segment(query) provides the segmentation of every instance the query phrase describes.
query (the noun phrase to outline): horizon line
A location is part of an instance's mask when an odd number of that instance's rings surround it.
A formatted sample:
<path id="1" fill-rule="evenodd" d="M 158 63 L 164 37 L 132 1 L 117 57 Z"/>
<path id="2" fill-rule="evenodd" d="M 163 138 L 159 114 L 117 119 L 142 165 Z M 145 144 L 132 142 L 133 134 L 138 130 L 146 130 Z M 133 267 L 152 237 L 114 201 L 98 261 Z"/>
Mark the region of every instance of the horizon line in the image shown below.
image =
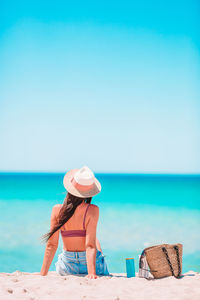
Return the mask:
<path id="1" fill-rule="evenodd" d="M 149 176 L 152 175 L 157 176 L 155 175 L 166 176 L 200 176 L 200 173 L 182 173 L 158 172 L 152 172 L 154 173 L 148 172 L 94 172 L 95 174 L 102 175 L 145 175 Z M 0 169 L 0 175 L 8 174 L 6 175 L 13 174 L 25 174 L 29 175 L 34 174 L 34 175 L 41 174 L 50 174 L 48 175 L 64 174 L 67 172 L 63 171 L 1 171 Z"/>

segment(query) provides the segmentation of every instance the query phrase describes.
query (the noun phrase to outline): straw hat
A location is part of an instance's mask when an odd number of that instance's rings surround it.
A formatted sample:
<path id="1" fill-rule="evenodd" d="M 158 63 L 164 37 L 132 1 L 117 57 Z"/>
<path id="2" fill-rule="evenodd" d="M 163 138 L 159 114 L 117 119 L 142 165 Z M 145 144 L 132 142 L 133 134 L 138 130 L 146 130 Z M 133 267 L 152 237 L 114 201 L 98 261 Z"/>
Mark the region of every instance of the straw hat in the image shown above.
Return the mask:
<path id="1" fill-rule="evenodd" d="M 71 170 L 65 174 L 63 181 L 64 186 L 69 193 L 75 196 L 82 198 L 86 198 L 94 196 L 100 192 L 101 190 L 101 186 L 100 182 L 96 179 L 93 172 L 86 166 L 83 167 L 79 169 L 75 169 Z"/>

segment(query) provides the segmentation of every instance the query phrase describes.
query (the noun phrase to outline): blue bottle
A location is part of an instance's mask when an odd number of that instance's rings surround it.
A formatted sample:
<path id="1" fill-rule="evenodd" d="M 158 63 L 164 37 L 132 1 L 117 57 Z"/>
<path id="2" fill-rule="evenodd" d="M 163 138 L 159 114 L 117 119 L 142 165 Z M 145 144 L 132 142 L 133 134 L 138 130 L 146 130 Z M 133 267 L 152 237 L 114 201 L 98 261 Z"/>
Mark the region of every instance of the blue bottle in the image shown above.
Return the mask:
<path id="1" fill-rule="evenodd" d="M 127 276 L 128 278 L 133 277 L 135 277 L 135 269 L 134 258 L 126 258 L 126 270 Z"/>

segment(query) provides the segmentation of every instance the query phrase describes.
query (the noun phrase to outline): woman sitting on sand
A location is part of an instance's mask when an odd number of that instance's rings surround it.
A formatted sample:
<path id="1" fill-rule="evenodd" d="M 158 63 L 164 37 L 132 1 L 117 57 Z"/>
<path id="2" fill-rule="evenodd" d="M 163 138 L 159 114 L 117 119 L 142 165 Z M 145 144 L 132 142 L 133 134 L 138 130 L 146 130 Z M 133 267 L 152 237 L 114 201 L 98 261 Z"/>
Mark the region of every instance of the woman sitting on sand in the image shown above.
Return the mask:
<path id="1" fill-rule="evenodd" d="M 42 267 L 40 273 L 43 276 L 47 275 L 49 269 L 57 249 L 59 238 L 59 232 L 61 232 L 63 243 L 63 252 L 58 256 L 58 260 L 56 263 L 56 272 L 61 275 L 76 274 L 88 274 L 87 278 L 98 278 L 98 275 L 109 275 L 106 263 L 99 243 L 96 237 L 96 231 L 99 215 L 99 208 L 95 205 L 91 204 L 92 197 L 101 191 L 101 186 L 98 180 L 94 176 L 93 172 L 87 167 L 80 168 L 69 171 L 64 178 L 64 186 L 68 192 L 63 204 L 55 205 L 52 210 L 50 232 L 44 235 L 43 237 L 47 243 Z"/>

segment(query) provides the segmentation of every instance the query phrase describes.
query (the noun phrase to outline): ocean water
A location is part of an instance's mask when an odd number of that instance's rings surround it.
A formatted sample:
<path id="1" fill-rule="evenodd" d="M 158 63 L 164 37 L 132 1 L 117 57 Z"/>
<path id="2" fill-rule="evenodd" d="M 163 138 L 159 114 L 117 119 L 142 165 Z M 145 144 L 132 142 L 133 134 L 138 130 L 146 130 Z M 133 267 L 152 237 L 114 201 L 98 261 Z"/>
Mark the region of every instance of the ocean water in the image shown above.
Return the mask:
<path id="1" fill-rule="evenodd" d="M 135 257 L 136 270 L 138 270 L 138 256 L 145 247 L 162 243 L 183 243 L 183 272 L 190 270 L 200 271 L 200 176 L 196 175 L 187 176 L 169 175 L 140 175 L 118 174 L 96 174 L 102 185 L 102 192 L 91 200 L 100 207 L 100 214 L 97 235 L 105 255 L 110 272 L 125 272 L 125 257 Z M 45 245 L 40 242 L 40 237 L 49 230 L 51 212 L 53 205 L 63 202 L 66 193 L 62 183 L 64 174 L 8 173 L 0 173 L 0 272 L 11 272 L 18 270 L 29 272 L 39 272 L 43 261 Z M 58 255 L 62 250 L 62 242 L 60 237 L 58 249 L 49 270 L 55 270 L 55 264 Z"/>

